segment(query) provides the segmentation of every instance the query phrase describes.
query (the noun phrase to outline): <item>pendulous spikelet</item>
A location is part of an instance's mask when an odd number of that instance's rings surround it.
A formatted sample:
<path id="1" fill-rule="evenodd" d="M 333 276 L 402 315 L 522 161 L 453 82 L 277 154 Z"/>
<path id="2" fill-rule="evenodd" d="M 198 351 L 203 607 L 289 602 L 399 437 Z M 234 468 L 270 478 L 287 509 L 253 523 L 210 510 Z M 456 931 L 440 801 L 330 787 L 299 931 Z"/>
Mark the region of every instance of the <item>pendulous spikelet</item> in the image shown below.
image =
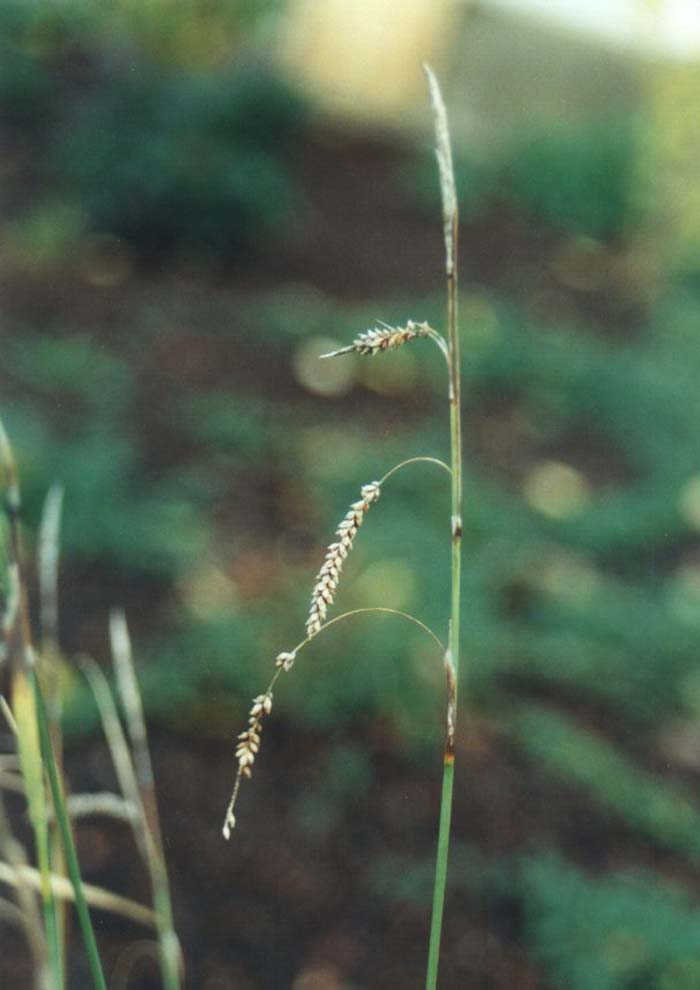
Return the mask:
<path id="1" fill-rule="evenodd" d="M 384 325 L 370 329 L 359 334 L 351 344 L 338 350 L 322 355 L 322 359 L 354 352 L 364 355 L 374 355 L 378 353 L 399 347 L 415 338 L 432 336 L 434 332 L 426 322 L 419 323 L 409 320 L 405 327 L 392 327 L 388 325 Z"/>
<path id="2" fill-rule="evenodd" d="M 374 481 L 362 487 L 359 500 L 353 503 L 336 530 L 337 540 L 328 547 L 324 561 L 313 588 L 310 612 L 306 624 L 307 638 L 311 638 L 319 632 L 324 622 L 328 607 L 333 601 L 343 563 L 353 545 L 354 539 L 368 509 L 380 496 L 380 482 Z M 242 779 L 251 777 L 253 765 L 260 748 L 262 721 L 272 710 L 272 689 L 279 675 L 292 669 L 296 658 L 297 648 L 279 653 L 275 661 L 276 672 L 266 692 L 254 698 L 250 712 L 248 728 L 238 735 L 236 752 L 237 772 L 233 790 L 224 821 L 223 836 L 229 839 L 236 823 L 234 811 Z"/>
<path id="3" fill-rule="evenodd" d="M 272 696 L 270 692 L 255 697 L 249 716 L 249 728 L 240 734 L 239 733 L 236 754 L 240 772 L 243 776 L 250 777 L 252 765 L 259 750 L 262 718 L 270 713 L 272 706 Z"/>
<path id="4" fill-rule="evenodd" d="M 319 632 L 324 622 L 328 607 L 333 602 L 343 563 L 353 545 L 355 537 L 366 513 L 372 504 L 378 500 L 380 493 L 380 483 L 375 481 L 362 487 L 360 500 L 354 502 L 336 530 L 337 540 L 329 545 L 323 564 L 318 574 L 312 591 L 310 612 L 306 624 L 307 636 L 312 637 Z"/>
<path id="5" fill-rule="evenodd" d="M 238 767 L 234 788 L 226 814 L 223 830 L 224 838 L 229 839 L 236 822 L 234 810 L 242 777 L 250 778 L 252 774 L 252 767 L 259 750 L 263 718 L 271 712 L 273 698 L 270 688 L 266 692 L 254 698 L 250 712 L 248 728 L 239 734 L 236 755 Z M 291 653 L 283 656 L 292 656 Z"/>

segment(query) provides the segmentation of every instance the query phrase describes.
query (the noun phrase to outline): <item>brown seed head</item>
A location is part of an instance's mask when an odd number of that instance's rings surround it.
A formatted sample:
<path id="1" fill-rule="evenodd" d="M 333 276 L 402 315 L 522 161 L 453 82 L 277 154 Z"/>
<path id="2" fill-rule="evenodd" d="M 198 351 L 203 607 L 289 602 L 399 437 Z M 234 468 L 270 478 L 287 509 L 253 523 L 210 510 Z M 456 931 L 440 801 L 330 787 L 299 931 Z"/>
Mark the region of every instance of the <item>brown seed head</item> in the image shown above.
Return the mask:
<path id="1" fill-rule="evenodd" d="M 381 352 L 399 347 L 411 340 L 420 337 L 431 336 L 432 330 L 426 322 L 419 323 L 409 320 L 405 327 L 392 327 L 387 325 L 370 329 L 359 334 L 350 345 L 333 352 L 321 356 L 325 358 L 332 357 L 354 352 L 372 356 Z"/>

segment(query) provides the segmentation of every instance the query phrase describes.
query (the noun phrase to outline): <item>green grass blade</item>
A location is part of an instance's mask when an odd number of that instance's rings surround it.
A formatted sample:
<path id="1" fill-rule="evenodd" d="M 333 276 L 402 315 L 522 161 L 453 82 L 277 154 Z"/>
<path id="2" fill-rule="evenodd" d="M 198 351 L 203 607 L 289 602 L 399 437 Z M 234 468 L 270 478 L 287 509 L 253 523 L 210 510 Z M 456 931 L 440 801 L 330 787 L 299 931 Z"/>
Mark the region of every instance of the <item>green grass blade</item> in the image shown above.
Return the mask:
<path id="1" fill-rule="evenodd" d="M 63 989 L 63 967 L 57 908 L 51 885 L 51 861 L 47 802 L 44 783 L 38 715 L 27 668 L 21 667 L 13 672 L 12 685 L 13 715 L 17 730 L 17 742 L 28 805 L 28 812 L 34 835 L 37 863 L 41 878 L 40 894 L 48 952 L 48 963 L 53 985 L 57 990 Z"/>
<path id="2" fill-rule="evenodd" d="M 179 941 L 175 932 L 171 898 L 155 789 L 155 780 L 149 751 L 146 725 L 126 617 L 122 611 L 113 611 L 110 617 L 110 640 L 117 686 L 126 717 L 127 728 L 131 742 L 135 782 L 142 812 L 142 823 L 147 853 L 147 864 L 151 878 L 157 922 L 160 964 L 165 990 L 180 990 L 182 961 Z"/>
<path id="3" fill-rule="evenodd" d="M 64 799 L 61 783 L 52 748 L 47 712 L 36 672 L 32 670 L 31 675 L 41 747 L 47 773 L 57 821 L 63 845 L 69 876 L 74 890 L 76 907 L 93 983 L 95 990 L 107 990 L 93 928 L 84 894 L 76 851 Z"/>

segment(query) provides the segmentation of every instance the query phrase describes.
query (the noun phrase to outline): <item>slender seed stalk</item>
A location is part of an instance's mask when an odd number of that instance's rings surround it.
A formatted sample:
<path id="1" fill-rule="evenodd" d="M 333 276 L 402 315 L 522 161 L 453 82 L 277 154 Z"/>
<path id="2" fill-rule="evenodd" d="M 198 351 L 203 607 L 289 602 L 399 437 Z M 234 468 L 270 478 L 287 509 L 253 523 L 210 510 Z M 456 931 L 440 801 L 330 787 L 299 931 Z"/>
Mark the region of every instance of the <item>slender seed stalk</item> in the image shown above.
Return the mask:
<path id="1" fill-rule="evenodd" d="M 425 66 L 433 109 L 443 214 L 447 289 L 447 356 L 449 385 L 451 468 L 451 615 L 448 651 L 445 656 L 448 685 L 447 731 L 443 764 L 443 778 L 426 981 L 426 990 L 436 990 L 449 851 L 454 775 L 454 731 L 456 714 L 459 657 L 461 585 L 462 491 L 461 404 L 460 355 L 458 327 L 457 272 L 458 214 L 449 129 L 445 107 L 437 80 L 429 67 Z"/>
<path id="2" fill-rule="evenodd" d="M 457 281 L 458 211 L 447 113 L 437 80 L 429 67 L 424 65 L 432 102 L 443 216 L 447 296 L 447 341 L 427 323 L 409 320 L 406 326 L 392 326 L 383 323 L 358 335 L 351 344 L 321 357 L 328 358 L 354 353 L 370 356 L 397 348 L 419 337 L 429 337 L 439 348 L 447 362 L 451 461 L 450 467 L 436 458 L 423 456 L 409 458 L 388 471 L 382 479 L 363 486 L 360 499 L 352 504 L 336 531 L 336 541 L 330 544 L 313 588 L 311 608 L 306 624 L 307 636 L 293 650 L 280 653 L 275 662 L 276 670 L 265 692 L 255 697 L 249 714 L 248 728 L 239 734 L 236 752 L 238 767 L 222 831 L 228 840 L 236 823 L 234 811 L 242 779 L 250 777 L 260 748 L 263 723 L 273 706 L 273 690 L 280 675 L 292 669 L 299 651 L 322 631 L 339 621 L 362 612 L 384 612 L 399 615 L 423 628 L 443 650 L 447 684 L 446 739 L 444 751 L 442 790 L 426 980 L 426 990 L 436 990 L 448 863 L 453 792 L 460 635 L 462 504 L 461 395 Z M 352 547 L 367 510 L 379 498 L 384 482 L 403 467 L 419 462 L 432 463 L 449 472 L 451 481 L 451 585 L 448 647 L 444 648 L 434 633 L 414 616 L 385 607 L 353 610 L 326 622 L 327 609 L 333 603 L 343 563 Z"/>
<path id="3" fill-rule="evenodd" d="M 337 531 L 339 539 L 328 548 L 325 562 L 315 582 L 310 615 L 307 625 L 307 635 L 293 650 L 280 653 L 276 659 L 276 670 L 265 692 L 255 698 L 249 717 L 249 727 L 238 736 L 236 755 L 238 766 L 222 830 L 225 839 L 229 839 L 236 824 L 234 812 L 243 778 L 251 778 L 252 766 L 259 750 L 262 717 L 269 714 L 272 703 L 272 691 L 280 674 L 291 670 L 297 655 L 314 637 L 340 620 L 363 613 L 388 613 L 400 616 L 424 629 L 434 640 L 444 653 L 446 648 L 432 631 L 414 616 L 391 608 L 377 607 L 356 609 L 345 613 L 329 621 L 325 621 L 328 605 L 332 604 L 343 562 L 351 548 L 365 512 L 378 499 L 384 483 L 396 473 L 415 463 L 430 463 L 451 474 L 451 468 L 440 459 L 429 456 L 415 456 L 407 459 L 393 466 L 379 481 L 362 487 L 361 500 L 353 504 Z M 431 329 L 429 336 L 434 339 L 447 360 L 447 346 L 441 336 Z"/>
<path id="4" fill-rule="evenodd" d="M 251 748 L 250 728 L 240 735 L 239 740 L 245 745 L 242 749 L 240 743 L 236 754 L 247 755 L 245 761 L 239 764 L 230 800 L 226 812 L 222 833 L 225 839 L 229 839 L 236 824 L 236 818 L 234 812 L 243 777 L 251 777 L 251 769 L 259 747 L 260 722 L 263 714 L 269 714 L 272 702 L 272 692 L 280 675 L 284 672 L 289 672 L 293 667 L 299 652 L 321 633 L 338 623 L 352 617 L 363 614 L 385 614 L 397 616 L 410 622 L 423 630 L 434 642 L 444 654 L 445 650 L 444 645 L 431 628 L 411 614 L 388 607 L 363 607 L 343 613 L 324 623 L 319 630 L 308 635 L 291 650 L 280 653 L 276 659 L 276 670 L 265 692 L 255 698 L 251 715 L 251 726 L 254 730 L 252 741 L 256 748 Z M 396 470 L 411 462 L 407 461 L 397 466 Z"/>

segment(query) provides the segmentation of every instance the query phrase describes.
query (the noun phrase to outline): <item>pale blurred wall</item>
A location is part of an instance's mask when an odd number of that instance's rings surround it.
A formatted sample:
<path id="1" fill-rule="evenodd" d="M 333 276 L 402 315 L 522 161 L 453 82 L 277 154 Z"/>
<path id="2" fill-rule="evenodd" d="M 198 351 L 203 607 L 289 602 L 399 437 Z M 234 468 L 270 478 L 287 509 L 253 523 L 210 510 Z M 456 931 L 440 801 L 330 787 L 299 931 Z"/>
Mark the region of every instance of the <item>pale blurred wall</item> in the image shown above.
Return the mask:
<path id="1" fill-rule="evenodd" d="M 698 271 L 700 264 L 700 59 L 692 63 L 674 63 L 656 66 L 648 80 L 648 120 L 647 139 L 641 164 L 640 175 L 647 200 L 651 205 L 650 227 L 653 231 L 655 252 L 663 264 L 691 268 Z"/>
<path id="2" fill-rule="evenodd" d="M 427 60 L 438 71 L 451 106 L 454 127 L 489 143 L 522 121 L 525 126 L 534 118 L 564 118 L 602 111 L 612 102 L 617 109 L 636 105 L 645 94 L 651 65 L 693 60 L 700 51 L 700 0 L 288 0 L 280 37 L 281 58 L 289 71 L 323 108 L 346 118 L 401 127 L 423 118 L 424 81 L 419 66 Z"/>
<path id="3" fill-rule="evenodd" d="M 647 138 L 639 166 L 645 200 L 659 205 L 653 224 L 657 240 L 665 229 L 668 243 L 700 255 L 700 50 L 700 0 L 516 0 L 289 0 L 279 35 L 281 61 L 319 108 L 355 125 L 405 130 L 430 127 L 421 63 L 429 61 L 439 73 L 448 103 L 455 141 L 487 156 L 531 126 L 564 124 L 599 114 L 641 111 L 647 122 Z"/>
<path id="4" fill-rule="evenodd" d="M 533 116 L 546 117 L 589 112 L 605 105 L 612 91 L 623 104 L 637 98 L 640 58 L 628 50 L 565 25 L 560 17 L 546 18 L 528 11 L 527 0 L 520 0 L 519 8 L 488 0 L 290 0 L 280 36 L 282 63 L 321 108 L 348 121 L 409 129 L 426 119 L 424 112 L 425 87 L 420 64 L 428 61 L 438 72 L 449 103 L 455 135 L 475 139 L 486 148 Z"/>
<path id="5" fill-rule="evenodd" d="M 462 15 L 464 5 L 448 0 L 290 0 L 282 42 L 282 58 L 292 73 L 326 108 L 349 117 L 396 123 L 398 115 L 408 112 L 424 97 L 424 80 L 421 70 L 422 62 L 442 64 L 451 49 L 458 15 Z"/>

